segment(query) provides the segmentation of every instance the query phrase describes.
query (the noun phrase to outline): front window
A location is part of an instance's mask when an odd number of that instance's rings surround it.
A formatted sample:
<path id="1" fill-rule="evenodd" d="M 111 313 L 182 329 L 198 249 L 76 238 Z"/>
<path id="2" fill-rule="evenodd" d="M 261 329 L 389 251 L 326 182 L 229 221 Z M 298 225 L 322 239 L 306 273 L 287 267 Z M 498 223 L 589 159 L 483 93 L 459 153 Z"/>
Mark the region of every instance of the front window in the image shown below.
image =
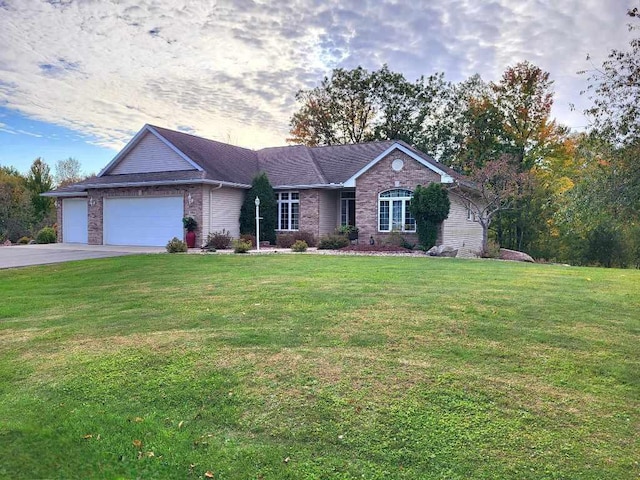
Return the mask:
<path id="1" fill-rule="evenodd" d="M 415 220 L 411 214 L 409 208 L 413 192 L 409 190 L 401 189 L 396 189 L 383 192 L 379 195 L 379 231 L 391 231 L 416 232 L 416 224 Z"/>
<path id="2" fill-rule="evenodd" d="M 299 192 L 281 192 L 276 194 L 277 207 L 278 215 L 278 230 L 299 230 Z"/>

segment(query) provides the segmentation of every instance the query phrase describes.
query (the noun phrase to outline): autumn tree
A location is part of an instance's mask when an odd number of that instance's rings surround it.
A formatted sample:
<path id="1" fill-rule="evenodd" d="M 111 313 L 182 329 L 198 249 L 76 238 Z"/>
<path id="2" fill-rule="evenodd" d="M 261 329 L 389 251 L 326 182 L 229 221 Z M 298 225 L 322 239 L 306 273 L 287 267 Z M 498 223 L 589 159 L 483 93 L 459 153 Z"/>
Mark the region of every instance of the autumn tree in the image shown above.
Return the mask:
<path id="1" fill-rule="evenodd" d="M 29 235 L 32 221 L 33 213 L 31 201 L 31 197 L 25 186 L 25 179 L 18 171 L 11 167 L 0 166 L 0 241 L 4 241 L 7 238 L 13 242 L 17 241 L 20 237 Z"/>
<path id="2" fill-rule="evenodd" d="M 516 207 L 519 199 L 527 193 L 527 186 L 530 175 L 525 172 L 521 172 L 516 159 L 507 155 L 504 155 L 498 159 L 489 161 L 479 167 L 472 167 L 467 179 L 455 181 L 449 191 L 461 199 L 474 221 L 480 224 L 483 233 L 482 246 L 483 252 L 487 252 L 489 227 L 497 214 Z"/>

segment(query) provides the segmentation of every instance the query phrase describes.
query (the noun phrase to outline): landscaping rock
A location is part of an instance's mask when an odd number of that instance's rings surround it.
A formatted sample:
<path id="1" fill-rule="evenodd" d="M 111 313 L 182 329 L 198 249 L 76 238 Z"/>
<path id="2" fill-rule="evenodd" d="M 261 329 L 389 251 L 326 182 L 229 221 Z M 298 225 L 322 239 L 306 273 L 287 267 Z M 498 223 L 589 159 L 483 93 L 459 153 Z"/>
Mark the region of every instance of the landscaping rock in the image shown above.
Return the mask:
<path id="1" fill-rule="evenodd" d="M 534 263 L 534 259 L 526 253 L 508 249 L 500 248 L 500 259 L 505 260 L 527 262 Z"/>
<path id="2" fill-rule="evenodd" d="M 443 245 L 434 246 L 425 253 L 430 256 L 445 257 L 457 257 L 458 250 L 451 247 Z"/>
<path id="3" fill-rule="evenodd" d="M 0 245 L 3 246 L 12 246 L 12 242 L 11 241 L 7 239 L 8 240 L 6 240 L 1 244 Z"/>

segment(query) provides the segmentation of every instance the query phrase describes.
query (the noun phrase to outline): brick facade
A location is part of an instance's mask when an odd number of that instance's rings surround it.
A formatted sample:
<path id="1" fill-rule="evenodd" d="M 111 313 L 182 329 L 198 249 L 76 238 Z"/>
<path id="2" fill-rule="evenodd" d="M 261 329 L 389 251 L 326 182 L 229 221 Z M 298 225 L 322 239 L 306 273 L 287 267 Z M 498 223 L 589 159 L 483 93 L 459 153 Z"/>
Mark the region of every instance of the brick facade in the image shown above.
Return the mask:
<path id="1" fill-rule="evenodd" d="M 414 190 L 418 184 L 425 186 L 431 183 L 441 181 L 440 175 L 434 172 L 403 152 L 396 150 L 378 162 L 374 166 L 357 178 L 356 183 L 356 224 L 359 228 L 359 243 L 368 243 L 372 236 L 377 243 L 382 242 L 390 234 L 385 232 L 378 232 L 378 195 L 385 191 L 398 188 Z M 392 163 L 394 159 L 400 159 L 405 163 L 400 171 L 393 170 Z M 417 234 L 403 233 L 402 236 L 412 243 L 417 243 Z"/>
<path id="2" fill-rule="evenodd" d="M 201 245 L 203 241 L 203 220 L 202 216 L 203 208 L 203 185 L 182 185 L 174 187 L 170 186 L 138 187 L 103 189 L 92 189 L 88 191 L 88 244 L 93 245 L 103 245 L 103 225 L 104 199 L 120 197 L 150 197 L 173 196 L 182 196 L 184 200 L 184 216 L 191 216 L 199 223 L 196 232 L 196 245 Z M 60 212 L 58 221 L 62 221 Z"/>
<path id="3" fill-rule="evenodd" d="M 319 236 L 320 213 L 319 190 L 299 190 L 300 204 L 300 209 L 299 230 L 313 233 L 316 238 Z"/>

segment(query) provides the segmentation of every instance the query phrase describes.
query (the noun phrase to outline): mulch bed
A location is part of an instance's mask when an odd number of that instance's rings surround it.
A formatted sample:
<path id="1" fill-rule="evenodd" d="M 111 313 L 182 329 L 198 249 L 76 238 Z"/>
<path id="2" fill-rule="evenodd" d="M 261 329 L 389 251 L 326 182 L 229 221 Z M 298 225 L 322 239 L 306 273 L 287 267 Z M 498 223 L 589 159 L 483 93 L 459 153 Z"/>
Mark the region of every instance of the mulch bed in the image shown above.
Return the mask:
<path id="1" fill-rule="evenodd" d="M 383 252 L 406 253 L 415 253 L 415 251 L 400 246 L 390 245 L 361 245 L 350 245 L 346 247 L 341 248 L 340 251 L 353 252 Z"/>

